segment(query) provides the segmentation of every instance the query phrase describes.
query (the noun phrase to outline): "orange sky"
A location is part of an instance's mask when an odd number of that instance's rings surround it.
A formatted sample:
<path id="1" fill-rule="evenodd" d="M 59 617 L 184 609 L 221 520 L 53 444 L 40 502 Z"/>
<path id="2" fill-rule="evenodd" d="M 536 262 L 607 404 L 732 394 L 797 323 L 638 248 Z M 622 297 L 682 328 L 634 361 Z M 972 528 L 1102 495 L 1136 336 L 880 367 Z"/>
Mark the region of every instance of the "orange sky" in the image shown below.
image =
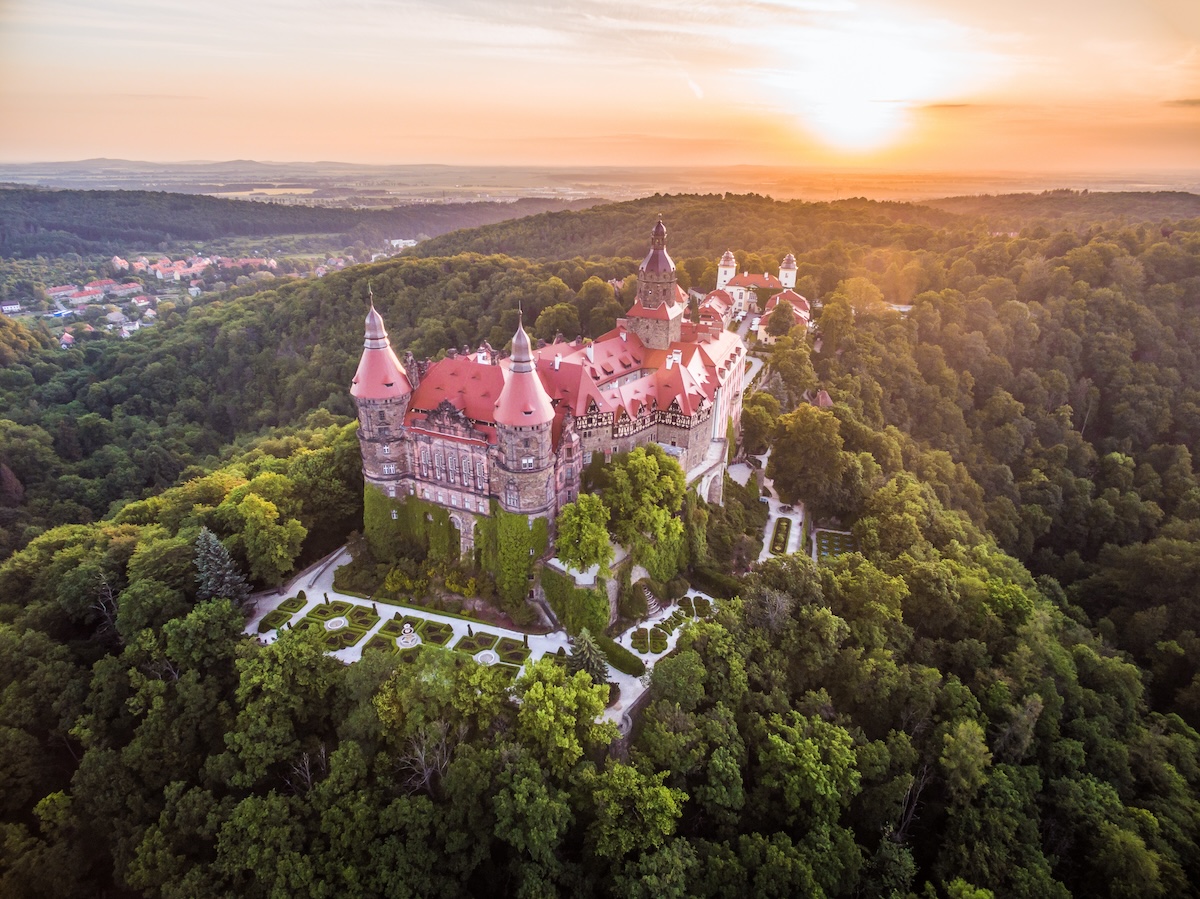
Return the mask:
<path id="1" fill-rule="evenodd" d="M 66 160 L 102 156 L 166 161 L 239 158 L 397 163 L 682 165 L 750 163 L 943 170 L 1132 171 L 1200 169 L 1200 3 L 1195 0 L 1054 0 L 863 2 L 848 0 L 589 0 L 516 3 L 491 0 L 210 0 L 0 0 L 0 161 Z"/>

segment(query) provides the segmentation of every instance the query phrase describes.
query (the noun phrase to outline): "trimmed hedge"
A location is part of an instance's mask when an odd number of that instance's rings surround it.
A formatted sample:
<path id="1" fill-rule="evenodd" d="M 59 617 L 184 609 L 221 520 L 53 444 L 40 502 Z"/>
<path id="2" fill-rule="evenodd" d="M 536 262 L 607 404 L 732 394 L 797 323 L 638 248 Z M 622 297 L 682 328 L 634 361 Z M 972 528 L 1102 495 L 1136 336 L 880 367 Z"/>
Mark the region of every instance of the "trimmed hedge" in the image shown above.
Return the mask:
<path id="1" fill-rule="evenodd" d="M 634 630 L 631 635 L 631 646 L 640 653 L 644 654 L 649 651 L 649 645 L 648 628 L 641 627 Z"/>
<path id="2" fill-rule="evenodd" d="M 425 620 L 418 630 L 422 638 L 426 643 L 444 646 L 453 634 L 453 626 L 442 622 Z"/>
<path id="3" fill-rule="evenodd" d="M 530 649 L 521 642 L 505 636 L 499 640 L 495 647 L 495 651 L 502 662 L 520 667 L 530 655 Z"/>
<path id="4" fill-rule="evenodd" d="M 292 618 L 292 613 L 278 608 L 264 616 L 257 626 L 258 633 L 266 633 L 269 631 L 277 629 L 287 623 Z"/>
<path id="5" fill-rule="evenodd" d="M 731 598 L 740 592 L 741 584 L 738 579 L 716 569 L 708 568 L 697 568 L 692 573 L 691 579 L 696 586 L 715 597 L 723 599 Z"/>
<path id="6" fill-rule="evenodd" d="M 777 519 L 774 527 L 770 549 L 770 552 L 775 555 L 780 555 L 785 553 L 792 525 L 791 519 L 782 517 Z"/>
<path id="7" fill-rule="evenodd" d="M 649 651 L 654 654 L 662 653 L 666 650 L 668 634 L 656 626 L 649 631 Z"/>
<path id="8" fill-rule="evenodd" d="M 485 650 L 491 649 L 497 644 L 498 636 L 485 632 L 478 632 L 471 636 L 467 636 L 460 639 L 453 648 L 457 651 L 472 655 Z"/>
<path id="9" fill-rule="evenodd" d="M 285 599 L 278 605 L 277 610 L 294 614 L 302 610 L 307 603 L 307 599 L 296 596 Z"/>
<path id="10" fill-rule="evenodd" d="M 646 672 L 645 664 L 628 650 L 607 636 L 597 634 L 594 638 L 598 646 L 604 653 L 610 665 L 617 670 L 628 675 L 639 677 Z"/>

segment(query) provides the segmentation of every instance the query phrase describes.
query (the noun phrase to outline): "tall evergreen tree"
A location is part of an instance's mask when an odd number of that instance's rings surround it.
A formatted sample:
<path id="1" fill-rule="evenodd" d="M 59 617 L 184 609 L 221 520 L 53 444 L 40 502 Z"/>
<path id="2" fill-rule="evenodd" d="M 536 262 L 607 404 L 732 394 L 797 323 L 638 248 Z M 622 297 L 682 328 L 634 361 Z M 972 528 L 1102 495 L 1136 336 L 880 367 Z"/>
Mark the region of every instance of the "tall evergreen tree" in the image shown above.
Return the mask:
<path id="1" fill-rule="evenodd" d="M 213 598 L 226 598 L 239 607 L 245 604 L 250 592 L 248 583 L 227 550 L 211 530 L 204 526 L 197 537 L 195 562 L 197 569 L 198 599 L 202 601 Z"/>
<path id="2" fill-rule="evenodd" d="M 600 685 L 608 682 L 609 670 L 606 656 L 592 636 L 589 629 L 585 627 L 581 629 L 575 640 L 572 650 L 567 662 L 568 669 L 572 674 L 583 670 L 590 676 L 594 684 Z"/>

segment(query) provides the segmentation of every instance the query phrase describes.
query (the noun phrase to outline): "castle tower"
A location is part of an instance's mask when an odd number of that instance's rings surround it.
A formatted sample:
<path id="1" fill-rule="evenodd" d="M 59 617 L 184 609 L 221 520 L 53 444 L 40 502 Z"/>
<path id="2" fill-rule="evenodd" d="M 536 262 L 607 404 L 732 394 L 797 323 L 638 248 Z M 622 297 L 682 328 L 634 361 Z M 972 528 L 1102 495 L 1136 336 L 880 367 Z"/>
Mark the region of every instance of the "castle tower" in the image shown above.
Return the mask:
<path id="1" fill-rule="evenodd" d="M 372 305 L 366 318 L 364 348 L 350 391 L 358 410 L 359 425 L 358 432 L 362 453 L 364 478 L 370 483 L 383 487 L 390 484 L 394 495 L 395 482 L 410 468 L 404 458 L 403 421 L 413 389 L 405 370 L 391 347 L 382 318 Z"/>
<path id="2" fill-rule="evenodd" d="M 666 250 L 666 229 L 660 217 L 652 232 L 651 247 L 638 270 L 638 292 L 634 304 L 627 314 L 627 327 L 639 336 L 645 346 L 655 349 L 667 349 L 672 343 L 680 340 L 686 302 L 681 300 L 675 265 Z"/>
<path id="3" fill-rule="evenodd" d="M 796 284 L 797 272 L 797 264 L 794 255 L 789 253 L 785 257 L 781 264 L 779 271 L 779 279 L 784 289 L 794 289 Z"/>
<path id="4" fill-rule="evenodd" d="M 531 342 L 520 319 L 512 342 L 512 349 L 504 385 L 494 407 L 498 446 L 497 464 L 493 482 L 501 507 L 510 512 L 552 516 L 557 512 L 558 498 L 552 437 L 554 408 L 533 363 Z"/>
<path id="5" fill-rule="evenodd" d="M 736 260 L 732 251 L 727 250 L 720 259 L 718 266 L 716 289 L 722 290 L 736 274 Z"/>

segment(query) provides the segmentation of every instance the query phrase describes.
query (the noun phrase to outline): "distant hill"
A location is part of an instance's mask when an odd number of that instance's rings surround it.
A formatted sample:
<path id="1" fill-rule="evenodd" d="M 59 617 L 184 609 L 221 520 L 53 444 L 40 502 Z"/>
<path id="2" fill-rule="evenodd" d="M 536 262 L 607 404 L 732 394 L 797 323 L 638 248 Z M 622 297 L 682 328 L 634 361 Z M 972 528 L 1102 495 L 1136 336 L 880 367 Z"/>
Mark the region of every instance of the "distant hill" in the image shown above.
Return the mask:
<path id="1" fill-rule="evenodd" d="M 735 195 L 658 195 L 581 210 L 546 213 L 518 221 L 506 222 L 428 241 L 411 252 L 426 256 L 452 255 L 460 252 L 498 253 L 538 260 L 584 257 L 641 257 L 645 253 L 649 231 L 658 214 L 662 214 L 668 227 L 670 251 L 678 258 L 689 256 L 719 257 L 726 249 L 799 253 L 838 240 L 888 245 L 895 241 L 918 242 L 961 219 L 952 212 L 900 202 L 875 201 L 858 198 L 827 203 L 776 200 L 755 194 Z"/>
<path id="2" fill-rule="evenodd" d="M 441 235 L 462 228 L 471 228 L 551 210 L 580 208 L 596 201 L 567 202 L 548 199 L 522 199 L 509 203 L 490 202 L 416 205 L 384 210 L 334 209 L 279 205 L 164 192 L 19 189 L 0 190 L 0 256 L 25 257 L 44 254 L 121 252 L 133 246 L 152 246 L 164 241 L 302 234 L 342 234 L 350 241 L 361 239 L 373 244 L 389 238 Z"/>
<path id="3" fill-rule="evenodd" d="M 1108 221 L 1156 222 L 1165 219 L 1186 219 L 1200 217 L 1200 195 L 1179 191 L 1139 192 L 1095 192 L 1060 189 L 1036 193 L 1021 193 L 997 195 L 961 196 L 925 201 L 928 206 L 962 215 L 982 216 L 995 225 L 1006 223 L 1018 226 L 1038 219 L 1074 223 Z"/>

